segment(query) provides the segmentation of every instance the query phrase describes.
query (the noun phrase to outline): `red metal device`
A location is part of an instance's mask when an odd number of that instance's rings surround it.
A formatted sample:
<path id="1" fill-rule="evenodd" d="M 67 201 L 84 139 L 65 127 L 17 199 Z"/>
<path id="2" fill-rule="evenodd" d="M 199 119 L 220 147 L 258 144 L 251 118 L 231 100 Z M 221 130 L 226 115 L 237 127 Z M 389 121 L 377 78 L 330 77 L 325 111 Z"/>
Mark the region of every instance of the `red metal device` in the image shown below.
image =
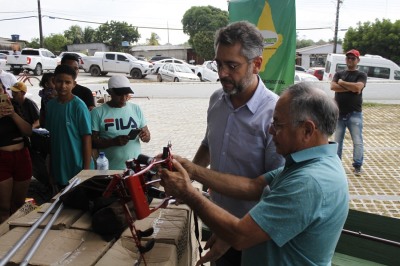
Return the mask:
<path id="1" fill-rule="evenodd" d="M 150 250 L 151 250 L 154 245 L 154 239 L 148 241 L 144 247 L 140 241 L 142 237 L 149 236 L 153 233 L 153 228 L 143 231 L 137 230 L 134 225 L 135 221 L 148 217 L 150 214 L 158 209 L 167 207 L 171 197 L 167 197 L 162 191 L 156 189 L 151 185 L 161 180 L 152 180 L 152 178 L 160 168 L 165 168 L 172 170 L 172 163 L 171 144 L 169 143 L 163 150 L 162 158 L 160 159 L 149 157 L 145 155 L 139 155 L 137 159 L 133 159 L 126 161 L 127 169 L 123 174 L 118 174 L 111 176 L 113 177 L 103 194 L 104 197 L 110 197 L 112 193 L 117 193 L 119 200 L 123 207 L 126 219 L 136 245 L 140 254 L 140 258 L 136 264 L 137 266 L 142 259 L 145 265 L 147 265 L 143 255 Z M 154 191 L 157 191 L 158 197 L 163 198 L 163 199 L 159 205 L 151 209 L 148 202 L 149 193 L 154 195 Z M 127 204 L 132 201 L 136 215 L 132 215 Z"/>

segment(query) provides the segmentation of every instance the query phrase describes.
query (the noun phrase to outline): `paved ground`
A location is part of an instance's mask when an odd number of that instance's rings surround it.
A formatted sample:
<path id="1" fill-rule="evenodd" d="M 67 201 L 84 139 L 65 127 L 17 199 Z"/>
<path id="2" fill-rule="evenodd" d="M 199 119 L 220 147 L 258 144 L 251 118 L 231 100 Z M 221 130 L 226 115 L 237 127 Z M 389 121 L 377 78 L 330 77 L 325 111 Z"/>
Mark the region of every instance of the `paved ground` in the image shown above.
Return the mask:
<path id="1" fill-rule="evenodd" d="M 347 173 L 351 197 L 350 205 L 352 209 L 393 217 L 400 218 L 400 109 L 400 105 L 369 105 L 364 108 L 364 126 L 365 160 L 361 177 L 356 177 L 352 172 L 352 147 L 349 134 L 347 131 L 343 153 L 343 163 Z M 142 153 L 152 156 L 158 154 L 167 143 L 171 140 L 173 153 L 189 158 L 193 157 L 204 135 L 206 120 L 206 111 L 209 99 L 203 98 L 171 99 L 155 98 L 133 100 L 141 106 L 148 121 L 148 125 L 152 136 L 150 143 L 142 145 Z M 42 198 L 46 198 L 46 193 L 42 187 L 35 184 L 30 194 L 41 202 Z"/>

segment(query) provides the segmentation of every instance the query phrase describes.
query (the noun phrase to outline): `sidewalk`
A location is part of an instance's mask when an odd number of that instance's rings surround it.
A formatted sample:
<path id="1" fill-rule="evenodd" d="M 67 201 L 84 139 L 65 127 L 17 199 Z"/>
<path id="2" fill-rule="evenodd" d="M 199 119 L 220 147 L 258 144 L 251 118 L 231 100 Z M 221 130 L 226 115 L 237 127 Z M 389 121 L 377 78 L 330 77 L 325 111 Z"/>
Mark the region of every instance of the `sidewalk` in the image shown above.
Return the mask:
<path id="1" fill-rule="evenodd" d="M 343 164 L 348 174 L 349 188 L 351 197 L 350 208 L 362 211 L 396 218 L 400 218 L 400 105 L 378 105 L 364 107 L 364 162 L 362 176 L 356 177 L 352 172 L 352 146 L 350 136 L 347 131 L 346 135 L 343 153 Z M 140 98 L 133 101 L 140 105 L 147 120 L 151 135 L 151 142 L 142 144 L 142 153 L 151 156 L 161 153 L 164 146 L 171 140 L 173 153 L 192 159 L 204 135 L 206 127 L 206 113 L 208 105 L 208 98 L 192 98 L 180 99 L 152 98 L 148 99 Z"/>

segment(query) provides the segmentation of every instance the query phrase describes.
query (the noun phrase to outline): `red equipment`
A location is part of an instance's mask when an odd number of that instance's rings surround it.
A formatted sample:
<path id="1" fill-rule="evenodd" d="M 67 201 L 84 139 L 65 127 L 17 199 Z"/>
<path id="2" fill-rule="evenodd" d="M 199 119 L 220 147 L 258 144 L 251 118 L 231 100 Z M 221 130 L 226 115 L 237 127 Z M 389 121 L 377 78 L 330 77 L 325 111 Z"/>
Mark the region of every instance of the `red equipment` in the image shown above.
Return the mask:
<path id="1" fill-rule="evenodd" d="M 159 179 L 155 180 L 151 180 L 160 167 L 172 170 L 172 162 L 171 145 L 169 142 L 167 146 L 163 148 L 163 152 L 162 159 L 151 158 L 145 155 L 139 155 L 137 159 L 133 159 L 126 161 L 127 170 L 122 174 L 115 174 L 103 194 L 104 197 L 110 197 L 113 192 L 116 192 L 123 207 L 126 219 L 136 245 L 140 253 L 140 257 L 146 266 L 146 263 L 144 257 L 144 253 L 148 252 L 154 245 L 154 239 L 151 240 L 144 246 L 140 243 L 141 237 L 153 235 L 153 227 L 145 231 L 136 230 L 134 224 L 135 220 L 140 220 L 147 217 L 153 212 L 160 208 L 167 208 L 169 201 L 173 198 L 165 196 L 165 193 L 152 186 L 153 183 L 161 181 Z M 157 206 L 151 209 L 150 209 L 147 197 L 150 194 L 156 194 L 164 200 Z M 135 211 L 135 217 L 132 216 L 127 204 L 131 199 L 133 203 Z M 139 259 L 137 266 L 140 262 Z"/>

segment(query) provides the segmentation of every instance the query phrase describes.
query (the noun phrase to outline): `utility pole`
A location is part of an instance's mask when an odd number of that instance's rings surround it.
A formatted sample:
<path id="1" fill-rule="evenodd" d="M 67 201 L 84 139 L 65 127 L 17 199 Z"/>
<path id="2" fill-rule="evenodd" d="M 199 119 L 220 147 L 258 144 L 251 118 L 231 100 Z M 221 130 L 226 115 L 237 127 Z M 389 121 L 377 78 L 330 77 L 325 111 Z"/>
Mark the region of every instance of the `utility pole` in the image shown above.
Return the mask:
<path id="1" fill-rule="evenodd" d="M 337 0 L 336 16 L 335 27 L 334 36 L 334 40 L 333 53 L 336 53 L 337 49 L 338 33 L 339 15 L 340 5 L 342 2 L 342 0 Z"/>
<path id="2" fill-rule="evenodd" d="M 43 48 L 43 40 L 42 23 L 42 18 L 41 13 L 40 0 L 36 1 L 38 2 L 38 11 L 39 27 L 39 34 L 40 34 L 39 36 L 40 48 Z"/>

